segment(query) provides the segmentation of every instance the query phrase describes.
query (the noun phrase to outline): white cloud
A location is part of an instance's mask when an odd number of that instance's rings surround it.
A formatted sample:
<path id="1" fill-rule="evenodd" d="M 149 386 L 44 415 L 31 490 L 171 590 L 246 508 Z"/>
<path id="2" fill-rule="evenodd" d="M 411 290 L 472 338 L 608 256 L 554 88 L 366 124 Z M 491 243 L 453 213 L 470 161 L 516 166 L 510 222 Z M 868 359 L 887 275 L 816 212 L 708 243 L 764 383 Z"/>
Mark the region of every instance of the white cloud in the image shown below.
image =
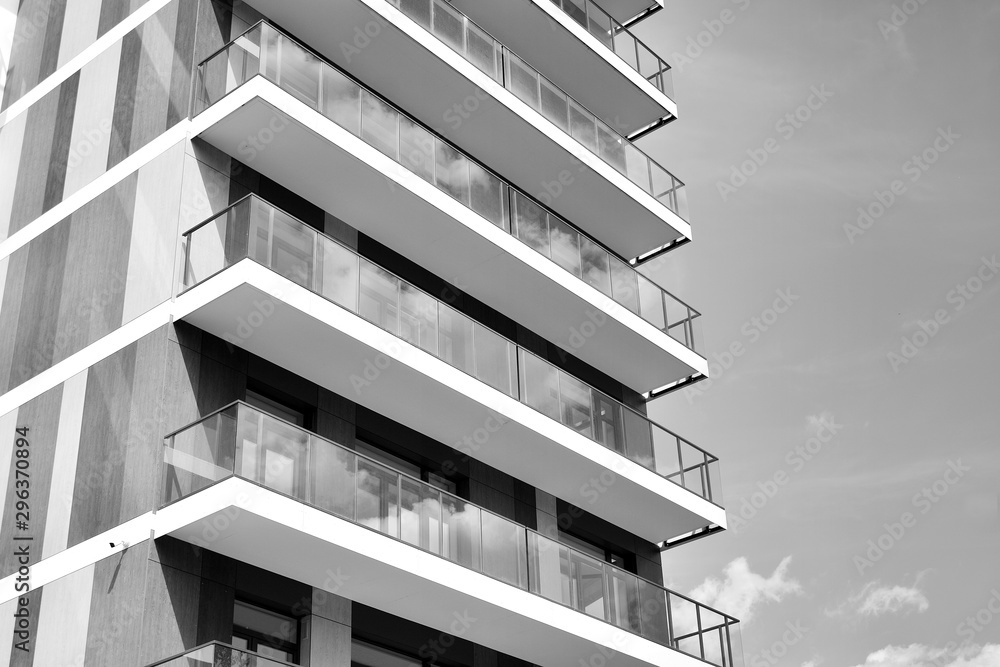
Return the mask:
<path id="1" fill-rule="evenodd" d="M 798 595 L 802 593 L 801 585 L 796 580 L 787 578 L 787 571 L 791 561 L 790 556 L 782 560 L 769 578 L 752 572 L 746 558 L 738 558 L 725 567 L 725 579 L 709 578 L 690 593 L 691 597 L 739 619 L 745 623 L 750 620 L 756 607 L 765 602 L 778 602 L 791 595 Z"/>
<path id="2" fill-rule="evenodd" d="M 959 649 L 940 649 L 914 644 L 907 647 L 890 646 L 870 654 L 864 663 L 855 667 L 997 667 L 1000 663 L 1000 645 L 972 646 Z"/>
<path id="3" fill-rule="evenodd" d="M 930 603 L 925 594 L 919 588 L 920 576 L 912 587 L 902 586 L 882 586 L 879 581 L 868 582 L 858 593 L 852 595 L 842 604 L 832 611 L 827 611 L 827 616 L 841 616 L 849 614 L 865 617 L 876 617 L 892 614 L 908 613 L 912 612 L 923 613 L 929 609 Z"/>

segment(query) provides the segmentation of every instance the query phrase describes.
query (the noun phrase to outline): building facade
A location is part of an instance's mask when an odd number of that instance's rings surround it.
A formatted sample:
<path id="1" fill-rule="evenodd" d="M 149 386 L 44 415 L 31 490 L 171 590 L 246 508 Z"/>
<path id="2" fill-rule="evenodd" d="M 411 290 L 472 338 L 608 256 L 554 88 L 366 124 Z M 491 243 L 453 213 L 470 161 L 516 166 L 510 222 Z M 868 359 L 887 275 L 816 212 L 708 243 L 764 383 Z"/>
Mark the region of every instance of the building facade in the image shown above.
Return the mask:
<path id="1" fill-rule="evenodd" d="M 738 622 L 664 586 L 660 552 L 725 528 L 718 459 L 647 417 L 647 400 L 705 377 L 708 366 L 698 339 L 699 313 L 643 275 L 644 265 L 691 240 L 682 183 L 634 143 L 677 117 L 668 65 L 633 34 L 633 26 L 662 7 L 653 0 L 22 0 L 17 4 L 0 115 L 0 488 L 4 493 L 0 545 L 0 664 L 37 667 L 250 666 L 628 666 L 743 665 Z"/>

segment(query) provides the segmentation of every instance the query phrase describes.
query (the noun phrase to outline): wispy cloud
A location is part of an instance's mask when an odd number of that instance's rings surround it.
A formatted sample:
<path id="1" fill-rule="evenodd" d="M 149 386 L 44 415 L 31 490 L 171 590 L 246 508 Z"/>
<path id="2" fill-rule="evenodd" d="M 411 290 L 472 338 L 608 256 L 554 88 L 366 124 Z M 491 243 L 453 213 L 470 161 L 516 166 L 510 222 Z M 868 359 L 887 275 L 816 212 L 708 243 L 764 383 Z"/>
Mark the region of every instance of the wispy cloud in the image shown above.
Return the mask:
<path id="1" fill-rule="evenodd" d="M 792 559 L 790 555 L 783 560 L 769 577 L 752 572 L 746 558 L 738 558 L 727 565 L 724 571 L 724 579 L 709 578 L 691 592 L 691 597 L 740 619 L 746 624 L 752 617 L 757 607 L 768 602 L 779 602 L 789 596 L 802 594 L 802 588 L 799 582 L 786 576 Z"/>
<path id="2" fill-rule="evenodd" d="M 866 661 L 855 667 L 995 667 L 1000 664 L 1000 645 L 991 644 L 980 647 L 976 646 L 953 650 L 934 648 L 916 644 L 905 647 L 889 646 L 867 656 Z"/>
<path id="3" fill-rule="evenodd" d="M 893 586 L 882 585 L 880 581 L 869 582 L 858 592 L 853 594 L 836 609 L 827 611 L 827 616 L 854 616 L 866 618 L 880 617 L 891 614 L 924 613 L 930 608 L 930 602 L 919 586 L 922 574 L 912 586 L 897 585 Z"/>

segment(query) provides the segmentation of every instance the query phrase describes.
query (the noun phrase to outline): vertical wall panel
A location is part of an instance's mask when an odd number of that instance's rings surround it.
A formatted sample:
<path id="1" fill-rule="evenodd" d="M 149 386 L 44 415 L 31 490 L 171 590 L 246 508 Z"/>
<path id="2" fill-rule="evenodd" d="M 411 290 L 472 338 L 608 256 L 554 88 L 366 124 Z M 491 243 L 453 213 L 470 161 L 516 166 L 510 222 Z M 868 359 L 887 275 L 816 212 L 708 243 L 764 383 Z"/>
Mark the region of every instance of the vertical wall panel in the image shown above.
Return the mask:
<path id="1" fill-rule="evenodd" d="M 141 61 L 142 43 L 141 45 L 141 28 L 130 32 L 123 38 L 115 91 L 115 106 L 113 116 L 109 154 L 106 166 L 108 170 L 129 155 L 131 151 L 132 126 L 136 105 L 136 84 Z"/>
<path id="2" fill-rule="evenodd" d="M 88 372 L 85 370 L 64 382 L 52 475 L 52 481 L 48 505 L 48 515 L 46 519 L 42 558 L 46 558 L 65 549 L 67 544 L 77 464 Z"/>
<path id="3" fill-rule="evenodd" d="M 45 29 L 45 35 L 36 83 L 42 81 L 56 70 L 62 33 L 64 26 L 64 20 L 67 0 L 50 0 L 47 4 L 48 18 Z"/>
<path id="4" fill-rule="evenodd" d="M 16 185 L 22 147 L 26 126 L 28 114 L 22 113 L 12 119 L 0 129 L 0 182 L 6 185 L 0 189 L 0 240 L 7 239 L 15 195 Z"/>
<path id="5" fill-rule="evenodd" d="M 60 67 L 77 55 L 96 40 L 101 6 L 101 0 L 70 0 L 66 8 L 64 23 L 59 50 L 57 67 Z"/>
<path id="6" fill-rule="evenodd" d="M 169 104 L 170 82 L 174 57 L 173 39 L 176 28 L 179 1 L 168 4 L 138 28 L 141 36 L 141 48 L 136 79 L 136 86 L 132 102 L 133 111 L 128 153 L 132 153 L 160 134 L 165 130 Z"/>
<path id="7" fill-rule="evenodd" d="M 85 658 L 95 566 L 90 565 L 42 587 L 40 611 L 35 632 L 34 653 L 34 666 L 66 667 L 82 665 Z"/>
<path id="8" fill-rule="evenodd" d="M 38 80 L 38 74 L 41 62 L 49 16 L 48 6 L 50 0 L 22 0 L 19 5 L 16 25 L 2 107 L 6 109 L 9 105 L 25 94 Z"/>
<path id="9" fill-rule="evenodd" d="M 13 647 L 14 613 L 17 608 L 17 600 L 15 599 L 0 605 L 0 667 L 9 667 L 11 654 Z"/>
<path id="10" fill-rule="evenodd" d="M 145 664 L 139 660 L 143 615 L 145 579 L 149 542 L 145 541 L 95 564 L 90 610 L 85 667 L 134 667 Z"/>
<path id="11" fill-rule="evenodd" d="M 60 86 L 50 92 L 23 113 L 27 116 L 27 120 L 15 185 L 15 195 L 8 232 L 9 236 L 42 213 L 53 137 L 57 130 L 57 113 L 59 106 Z"/>
<path id="12" fill-rule="evenodd" d="M 16 339 L 23 293 L 23 288 L 28 256 L 27 252 L 19 252 L 6 258 L 5 280 L 3 298 L 0 302 L 0 350 L 9 351 L 0 356 L 0 392 L 6 392 L 9 387 L 9 379 L 15 366 L 27 366 L 28 360 L 22 357 L 17 358 L 13 351 Z"/>
<path id="13" fill-rule="evenodd" d="M 121 40 L 97 56 L 81 70 L 70 150 L 67 165 L 67 172 L 64 190 L 65 196 L 69 196 L 105 172 L 110 142 L 110 135 L 115 103 L 115 86 L 117 81 L 119 61 L 121 56 Z"/>
<path id="14" fill-rule="evenodd" d="M 197 21 L 199 4 L 212 4 L 207 2 L 201 3 L 197 0 L 178 0 L 178 10 L 173 38 L 174 57 L 170 77 L 169 99 L 166 120 L 166 127 L 171 127 L 190 113 L 191 84 L 193 68 L 197 64 L 194 60 L 194 46 L 199 27 Z M 212 25 L 205 28 L 210 30 Z"/>
<path id="15" fill-rule="evenodd" d="M 180 197 L 185 160 L 185 140 L 177 144 L 140 170 L 137 184 L 126 280 L 122 321 L 127 322 L 163 301 L 169 300 L 173 292 L 176 255 L 180 245 Z"/>
<path id="16" fill-rule="evenodd" d="M 79 71 L 68 78 L 59 88 L 59 96 L 56 117 L 56 125 L 49 156 L 49 165 L 42 208 L 47 211 L 57 204 L 62 200 L 69 152 L 73 129 L 73 124 L 79 80 Z"/>
<path id="17" fill-rule="evenodd" d="M 15 429 L 18 425 L 19 410 L 16 409 L 0 417 L 0 489 L 6 490 L 12 480 L 11 470 L 8 464 L 12 459 L 12 454 L 16 437 Z M 6 512 L 6 501 L 7 495 L 5 491 L 0 497 L 0 518 Z M 0 645 L 0 655 L 3 654 L 2 645 Z"/>

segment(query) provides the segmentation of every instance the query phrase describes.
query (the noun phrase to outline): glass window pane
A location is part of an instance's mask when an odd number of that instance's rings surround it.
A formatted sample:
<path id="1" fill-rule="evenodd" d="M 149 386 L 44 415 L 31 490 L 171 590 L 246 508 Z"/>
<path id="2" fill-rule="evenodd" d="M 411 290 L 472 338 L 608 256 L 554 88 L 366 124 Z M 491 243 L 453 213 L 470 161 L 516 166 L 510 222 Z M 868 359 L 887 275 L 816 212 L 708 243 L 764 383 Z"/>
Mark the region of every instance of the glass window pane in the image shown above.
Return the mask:
<path id="1" fill-rule="evenodd" d="M 432 18 L 434 34 L 447 44 L 460 53 L 464 53 L 464 32 L 463 28 L 464 22 L 464 17 L 442 0 L 433 0 L 433 13 Z"/>
<path id="2" fill-rule="evenodd" d="M 622 412 L 622 406 L 600 392 L 593 389 L 592 393 L 595 407 L 595 439 L 603 445 L 620 453 L 625 453 L 624 426 Z"/>
<path id="3" fill-rule="evenodd" d="M 515 193 L 515 215 L 516 235 L 520 240 L 545 256 L 549 256 L 549 239 L 547 213 L 540 207 L 519 193 Z"/>
<path id="4" fill-rule="evenodd" d="M 362 138 L 368 143 L 395 160 L 397 156 L 397 136 L 398 114 L 396 110 L 366 90 L 362 90 Z"/>
<path id="5" fill-rule="evenodd" d="M 619 627 L 635 633 L 640 632 L 639 613 L 638 580 L 634 575 L 610 566 L 606 566 L 607 574 L 609 610 L 609 621 Z"/>
<path id="6" fill-rule="evenodd" d="M 308 433 L 294 426 L 264 415 L 262 424 L 261 455 L 254 480 L 263 483 L 266 487 L 291 496 L 302 499 L 302 491 L 298 480 L 304 470 L 309 437 Z"/>
<path id="7" fill-rule="evenodd" d="M 546 598 L 568 605 L 572 603 L 570 591 L 570 581 L 568 567 L 564 566 L 568 557 L 568 549 L 555 541 L 533 532 L 528 532 L 528 553 L 529 583 L 531 592 L 538 594 Z"/>
<path id="8" fill-rule="evenodd" d="M 314 247 L 317 235 L 316 231 L 281 211 L 272 208 L 273 228 L 270 268 L 281 275 L 304 287 L 311 288 Z"/>
<path id="9" fill-rule="evenodd" d="M 383 269 L 362 259 L 360 270 L 360 296 L 359 313 L 362 317 L 394 334 L 398 333 L 398 305 L 399 279 Z"/>
<path id="10" fill-rule="evenodd" d="M 354 520 L 355 516 L 356 454 L 312 435 L 311 450 L 311 458 L 309 468 L 312 478 L 310 482 L 312 489 L 309 502 L 326 511 Z"/>
<path id="11" fill-rule="evenodd" d="M 553 261 L 577 277 L 582 277 L 582 271 L 580 249 L 580 233 L 555 216 L 549 216 L 549 229 L 551 256 Z"/>
<path id="12" fill-rule="evenodd" d="M 585 237 L 581 236 L 582 277 L 589 284 L 608 296 L 612 294 L 610 263 L 609 253 L 594 242 Z"/>
<path id="13" fill-rule="evenodd" d="M 663 292 L 657 285 L 641 275 L 637 274 L 639 292 L 640 308 L 640 316 L 661 330 L 666 327 L 663 299 Z"/>
<path id="14" fill-rule="evenodd" d="M 475 332 L 476 375 L 479 379 L 497 389 L 511 395 L 512 387 L 511 367 L 510 358 L 513 351 L 511 343 L 494 332 L 476 323 Z"/>
<path id="15" fill-rule="evenodd" d="M 398 488 L 398 474 L 391 470 L 359 457 L 357 479 L 357 522 L 394 537 L 398 537 L 399 519 Z"/>
<path id="16" fill-rule="evenodd" d="M 520 349 L 521 391 L 521 398 L 526 404 L 553 419 L 559 420 L 560 414 L 558 378 L 558 370 L 551 365 L 532 354 Z"/>
<path id="17" fill-rule="evenodd" d="M 319 282 L 317 289 L 322 296 L 354 312 L 358 312 L 359 262 L 359 257 L 352 251 L 326 237 L 319 236 L 318 266 Z"/>
<path id="18" fill-rule="evenodd" d="M 439 304 L 439 357 L 448 363 L 471 375 L 475 375 L 475 358 L 473 344 L 473 324 L 471 320 L 453 309 L 443 304 Z"/>
<path id="19" fill-rule="evenodd" d="M 572 18 L 583 27 L 587 27 L 585 4 L 586 0 L 560 0 L 563 10 Z"/>
<path id="20" fill-rule="evenodd" d="M 409 543 L 436 554 L 441 554 L 441 493 L 436 489 L 411 478 L 401 477 L 400 509 L 401 513 L 401 539 Z"/>
<path id="21" fill-rule="evenodd" d="M 565 94 L 544 78 L 539 76 L 541 92 L 541 111 L 544 116 L 566 132 L 569 128 L 568 109 L 567 98 Z"/>
<path id="22" fill-rule="evenodd" d="M 428 182 L 434 183 L 434 154 L 435 138 L 428 131 L 421 127 L 405 116 L 400 116 L 400 163 Z"/>
<path id="23" fill-rule="evenodd" d="M 503 198 L 506 191 L 501 180 L 477 164 L 470 161 L 471 193 L 471 208 L 492 223 L 507 230 L 507 222 L 504 213 Z"/>
<path id="24" fill-rule="evenodd" d="M 617 258 L 610 257 L 613 297 L 615 301 L 624 306 L 637 315 L 639 311 L 639 302 L 637 274 L 632 268 Z"/>
<path id="25" fill-rule="evenodd" d="M 476 66 L 495 80 L 499 79 L 498 63 L 499 45 L 487 34 L 470 22 L 466 24 L 467 38 L 467 58 Z"/>
<path id="26" fill-rule="evenodd" d="M 319 109 L 319 87 L 322 63 L 318 58 L 287 37 L 281 37 L 280 68 L 280 87 L 315 109 Z"/>
<path id="27" fill-rule="evenodd" d="M 654 469 L 651 423 L 639 414 L 627 408 L 623 408 L 626 443 L 626 454 L 632 460 L 650 469 Z"/>
<path id="28" fill-rule="evenodd" d="M 165 454 L 164 479 L 164 502 L 172 502 L 188 496 L 234 473 L 237 459 L 237 411 L 232 407 L 198 423 L 171 437 Z"/>
<path id="29" fill-rule="evenodd" d="M 430 28 L 431 6 L 431 0 L 397 0 L 400 10 L 423 27 Z"/>
<path id="30" fill-rule="evenodd" d="M 399 336 L 416 346 L 436 355 L 438 348 L 437 315 L 438 301 L 407 283 L 402 283 L 400 294 L 400 327 Z"/>
<path id="31" fill-rule="evenodd" d="M 571 100 L 569 104 L 570 110 L 570 123 L 571 133 L 574 138 L 596 154 L 598 154 L 597 131 L 597 126 L 595 118 L 588 112 Z"/>
<path id="32" fill-rule="evenodd" d="M 203 225 L 186 237 L 186 259 L 184 285 L 188 287 L 193 286 L 220 271 L 228 265 L 226 254 L 227 236 L 231 228 L 229 211 L 214 220 Z"/>
<path id="33" fill-rule="evenodd" d="M 481 509 L 454 496 L 442 494 L 442 556 L 454 562 L 477 571 L 481 571 Z"/>
<path id="34" fill-rule="evenodd" d="M 526 532 L 524 528 L 500 516 L 484 511 L 482 517 L 483 572 L 522 589 L 527 587 L 527 562 L 525 558 L 526 550 Z"/>
<path id="35" fill-rule="evenodd" d="M 515 56 L 508 52 L 506 56 L 508 88 L 519 98 L 534 108 L 539 109 L 538 75 L 532 68 Z"/>
<path id="36" fill-rule="evenodd" d="M 604 580 L 603 564 L 595 559 L 570 549 L 568 553 L 568 562 L 570 570 L 572 607 L 597 618 L 606 619 Z"/>
<path id="37" fill-rule="evenodd" d="M 470 197 L 469 168 L 470 161 L 456 149 L 442 141 L 436 141 L 436 154 L 435 175 L 438 187 L 468 206 Z"/>
<path id="38" fill-rule="evenodd" d="M 648 193 L 651 193 L 650 175 L 648 158 L 632 144 L 622 140 L 622 145 L 625 151 L 627 167 L 627 175 L 630 180 Z"/>
<path id="39" fill-rule="evenodd" d="M 626 162 L 623 139 L 614 133 L 606 126 L 602 123 L 598 123 L 598 137 L 599 155 L 609 164 L 623 174 L 626 174 Z"/>
<path id="40" fill-rule="evenodd" d="M 642 636 L 661 644 L 669 645 L 669 634 L 665 592 L 662 588 L 643 580 L 639 580 L 640 622 Z"/>
<path id="41" fill-rule="evenodd" d="M 323 69 L 324 78 L 323 85 L 323 106 L 321 110 L 324 115 L 356 136 L 360 136 L 361 116 L 361 87 L 345 75 L 332 67 L 326 65 Z"/>
<path id="42" fill-rule="evenodd" d="M 563 372 L 559 372 L 560 381 L 561 409 L 562 423 L 576 431 L 588 437 L 593 437 L 593 415 L 591 403 L 591 388 L 581 381 Z"/>
<path id="43" fill-rule="evenodd" d="M 588 2 L 588 18 L 590 23 L 589 30 L 593 36 L 610 48 L 612 48 L 612 29 L 610 17 L 602 11 L 594 6 L 593 2 Z M 626 36 L 622 36 L 623 42 Z"/>

